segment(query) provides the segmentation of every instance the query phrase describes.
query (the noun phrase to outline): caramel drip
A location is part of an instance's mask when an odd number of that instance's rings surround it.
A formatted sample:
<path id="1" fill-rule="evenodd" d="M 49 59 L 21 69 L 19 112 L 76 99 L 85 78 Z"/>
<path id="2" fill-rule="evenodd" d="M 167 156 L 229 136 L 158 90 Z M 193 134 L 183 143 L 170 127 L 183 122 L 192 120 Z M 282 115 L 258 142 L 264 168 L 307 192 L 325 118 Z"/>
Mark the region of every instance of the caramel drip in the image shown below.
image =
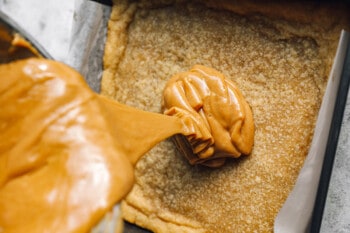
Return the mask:
<path id="1" fill-rule="evenodd" d="M 213 167 L 218 167 L 224 164 L 227 157 L 237 158 L 244 154 L 249 154 L 252 150 L 254 135 L 254 125 L 252 113 L 250 107 L 237 87 L 221 73 L 211 68 L 206 67 L 199 65 L 195 65 L 190 71 L 177 74 L 169 80 L 164 90 L 164 100 L 165 114 L 178 117 L 184 121 L 195 133 L 187 136 L 179 135 L 175 135 L 175 143 L 187 158 L 191 164 L 201 164 Z"/>
<path id="2" fill-rule="evenodd" d="M 179 118 L 141 111 L 109 100 L 92 92 L 78 73 L 61 63 L 40 59 L 28 59 L 0 66 L 1 79 L 0 88 L 0 232 L 8 233 L 29 232 L 87 232 L 96 224 L 111 207 L 127 194 L 133 184 L 133 167 L 138 159 L 158 142 L 176 133 L 189 134 Z"/>
<path id="3" fill-rule="evenodd" d="M 38 52 L 36 48 L 34 48 L 30 42 L 25 39 L 18 33 L 14 33 L 13 38 L 13 39 L 11 42 L 11 46 L 9 49 L 9 53 L 14 53 L 17 51 L 15 50 L 20 50 L 21 48 L 25 51 L 29 51 L 27 52 L 32 54 L 30 55 L 34 57 L 42 58 L 42 55 Z"/>

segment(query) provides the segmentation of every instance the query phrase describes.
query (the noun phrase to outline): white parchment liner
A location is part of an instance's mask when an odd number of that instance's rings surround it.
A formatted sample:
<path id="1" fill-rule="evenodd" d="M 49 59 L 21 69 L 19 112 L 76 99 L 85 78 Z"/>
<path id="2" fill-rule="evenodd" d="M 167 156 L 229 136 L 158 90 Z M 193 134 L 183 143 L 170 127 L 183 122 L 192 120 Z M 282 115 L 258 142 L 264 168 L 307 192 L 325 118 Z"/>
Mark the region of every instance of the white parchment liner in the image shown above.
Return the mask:
<path id="1" fill-rule="evenodd" d="M 349 35 L 342 32 L 339 45 L 331 72 L 321 107 L 319 113 L 312 143 L 309 152 L 294 188 L 275 220 L 274 232 L 279 233 L 306 232 L 310 221 L 316 194 L 326 146 L 339 82 L 345 53 L 344 46 L 349 39 Z M 99 92 L 102 73 L 103 52 L 108 20 L 110 11 L 110 7 L 101 5 L 90 1 L 80 0 L 75 0 L 72 24 L 66 26 L 71 27 L 70 44 L 67 58 L 62 61 L 78 70 L 85 77 L 90 86 L 94 91 Z M 114 233 L 117 227 L 120 214 L 119 205 L 116 205 L 111 212 L 107 213 L 105 218 L 91 231 L 94 233 Z"/>
<path id="2" fill-rule="evenodd" d="M 308 155 L 300 172 L 295 186 L 280 211 L 275 220 L 274 231 L 277 233 L 307 232 L 312 213 L 317 191 L 321 171 L 331 123 L 340 79 L 346 53 L 346 50 L 349 39 L 349 34 L 343 31 L 342 31 L 336 54 L 330 74 L 323 100 L 319 112 L 312 142 Z"/>

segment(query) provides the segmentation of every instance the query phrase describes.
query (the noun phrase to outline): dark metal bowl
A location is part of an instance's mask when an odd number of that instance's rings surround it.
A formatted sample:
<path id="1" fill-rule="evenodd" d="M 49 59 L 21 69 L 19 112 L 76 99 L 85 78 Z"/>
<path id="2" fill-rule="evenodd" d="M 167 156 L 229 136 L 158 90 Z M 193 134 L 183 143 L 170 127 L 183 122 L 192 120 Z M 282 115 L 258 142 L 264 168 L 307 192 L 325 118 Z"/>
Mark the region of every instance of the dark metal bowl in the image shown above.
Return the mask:
<path id="1" fill-rule="evenodd" d="M 41 56 L 48 59 L 52 59 L 51 55 L 47 51 L 29 34 L 24 30 L 7 15 L 0 11 L 0 63 L 7 63 L 15 60 L 27 58 L 36 56 L 38 55 L 34 53 L 29 49 L 24 47 L 20 47 L 13 49 L 12 41 L 13 41 L 15 35 L 18 34 L 30 44 L 38 53 Z"/>

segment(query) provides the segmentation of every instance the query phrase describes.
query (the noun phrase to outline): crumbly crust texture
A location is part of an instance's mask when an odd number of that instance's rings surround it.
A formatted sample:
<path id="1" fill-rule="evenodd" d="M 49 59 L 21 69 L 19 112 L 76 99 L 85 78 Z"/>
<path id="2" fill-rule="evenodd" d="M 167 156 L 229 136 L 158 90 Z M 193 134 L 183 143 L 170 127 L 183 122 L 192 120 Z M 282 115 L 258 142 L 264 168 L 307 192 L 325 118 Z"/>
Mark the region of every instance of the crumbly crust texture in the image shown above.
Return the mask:
<path id="1" fill-rule="evenodd" d="M 196 63 L 215 68 L 236 83 L 252 108 L 256 127 L 254 148 L 250 156 L 230 161 L 219 169 L 190 165 L 176 150 L 170 139 L 159 144 L 143 157 L 136 166 L 136 182 L 133 189 L 122 204 L 123 217 L 128 221 L 156 232 L 272 232 L 274 219 L 292 188 L 309 149 L 318 112 L 322 99 L 341 30 L 349 22 L 344 7 L 338 13 L 338 8 L 313 5 L 301 7 L 293 2 L 288 8 L 275 3 L 260 5 L 256 3 L 234 4 L 227 1 L 115 1 L 110 18 L 104 60 L 105 68 L 102 81 L 102 94 L 125 104 L 153 112 L 161 112 L 162 92 L 167 81 L 176 73 L 186 71 Z"/>

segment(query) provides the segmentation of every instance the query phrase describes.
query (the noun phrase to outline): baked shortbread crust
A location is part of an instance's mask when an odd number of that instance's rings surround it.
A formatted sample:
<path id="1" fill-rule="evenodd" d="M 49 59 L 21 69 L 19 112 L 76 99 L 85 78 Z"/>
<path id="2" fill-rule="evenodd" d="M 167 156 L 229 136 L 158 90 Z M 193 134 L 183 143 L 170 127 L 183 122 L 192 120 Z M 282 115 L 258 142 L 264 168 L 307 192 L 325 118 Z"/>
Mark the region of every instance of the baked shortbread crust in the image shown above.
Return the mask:
<path id="1" fill-rule="evenodd" d="M 125 104 L 152 112 L 162 112 L 162 92 L 167 81 L 176 73 L 186 71 L 196 64 L 212 67 L 232 80 L 239 87 L 252 109 L 255 122 L 255 140 L 252 154 L 243 158 L 229 160 L 222 168 L 216 169 L 199 166 L 192 166 L 177 152 L 173 143 L 169 140 L 160 143 L 142 158 L 136 166 L 136 182 L 133 189 L 122 204 L 123 217 L 128 221 L 156 232 L 272 232 L 274 219 L 293 187 L 310 145 L 317 116 L 335 53 L 341 29 L 350 24 L 344 8 L 293 3 L 285 5 L 275 3 L 267 4 L 249 2 L 215 1 L 115 1 L 110 18 L 104 60 L 104 72 L 102 82 L 102 94 Z"/>

